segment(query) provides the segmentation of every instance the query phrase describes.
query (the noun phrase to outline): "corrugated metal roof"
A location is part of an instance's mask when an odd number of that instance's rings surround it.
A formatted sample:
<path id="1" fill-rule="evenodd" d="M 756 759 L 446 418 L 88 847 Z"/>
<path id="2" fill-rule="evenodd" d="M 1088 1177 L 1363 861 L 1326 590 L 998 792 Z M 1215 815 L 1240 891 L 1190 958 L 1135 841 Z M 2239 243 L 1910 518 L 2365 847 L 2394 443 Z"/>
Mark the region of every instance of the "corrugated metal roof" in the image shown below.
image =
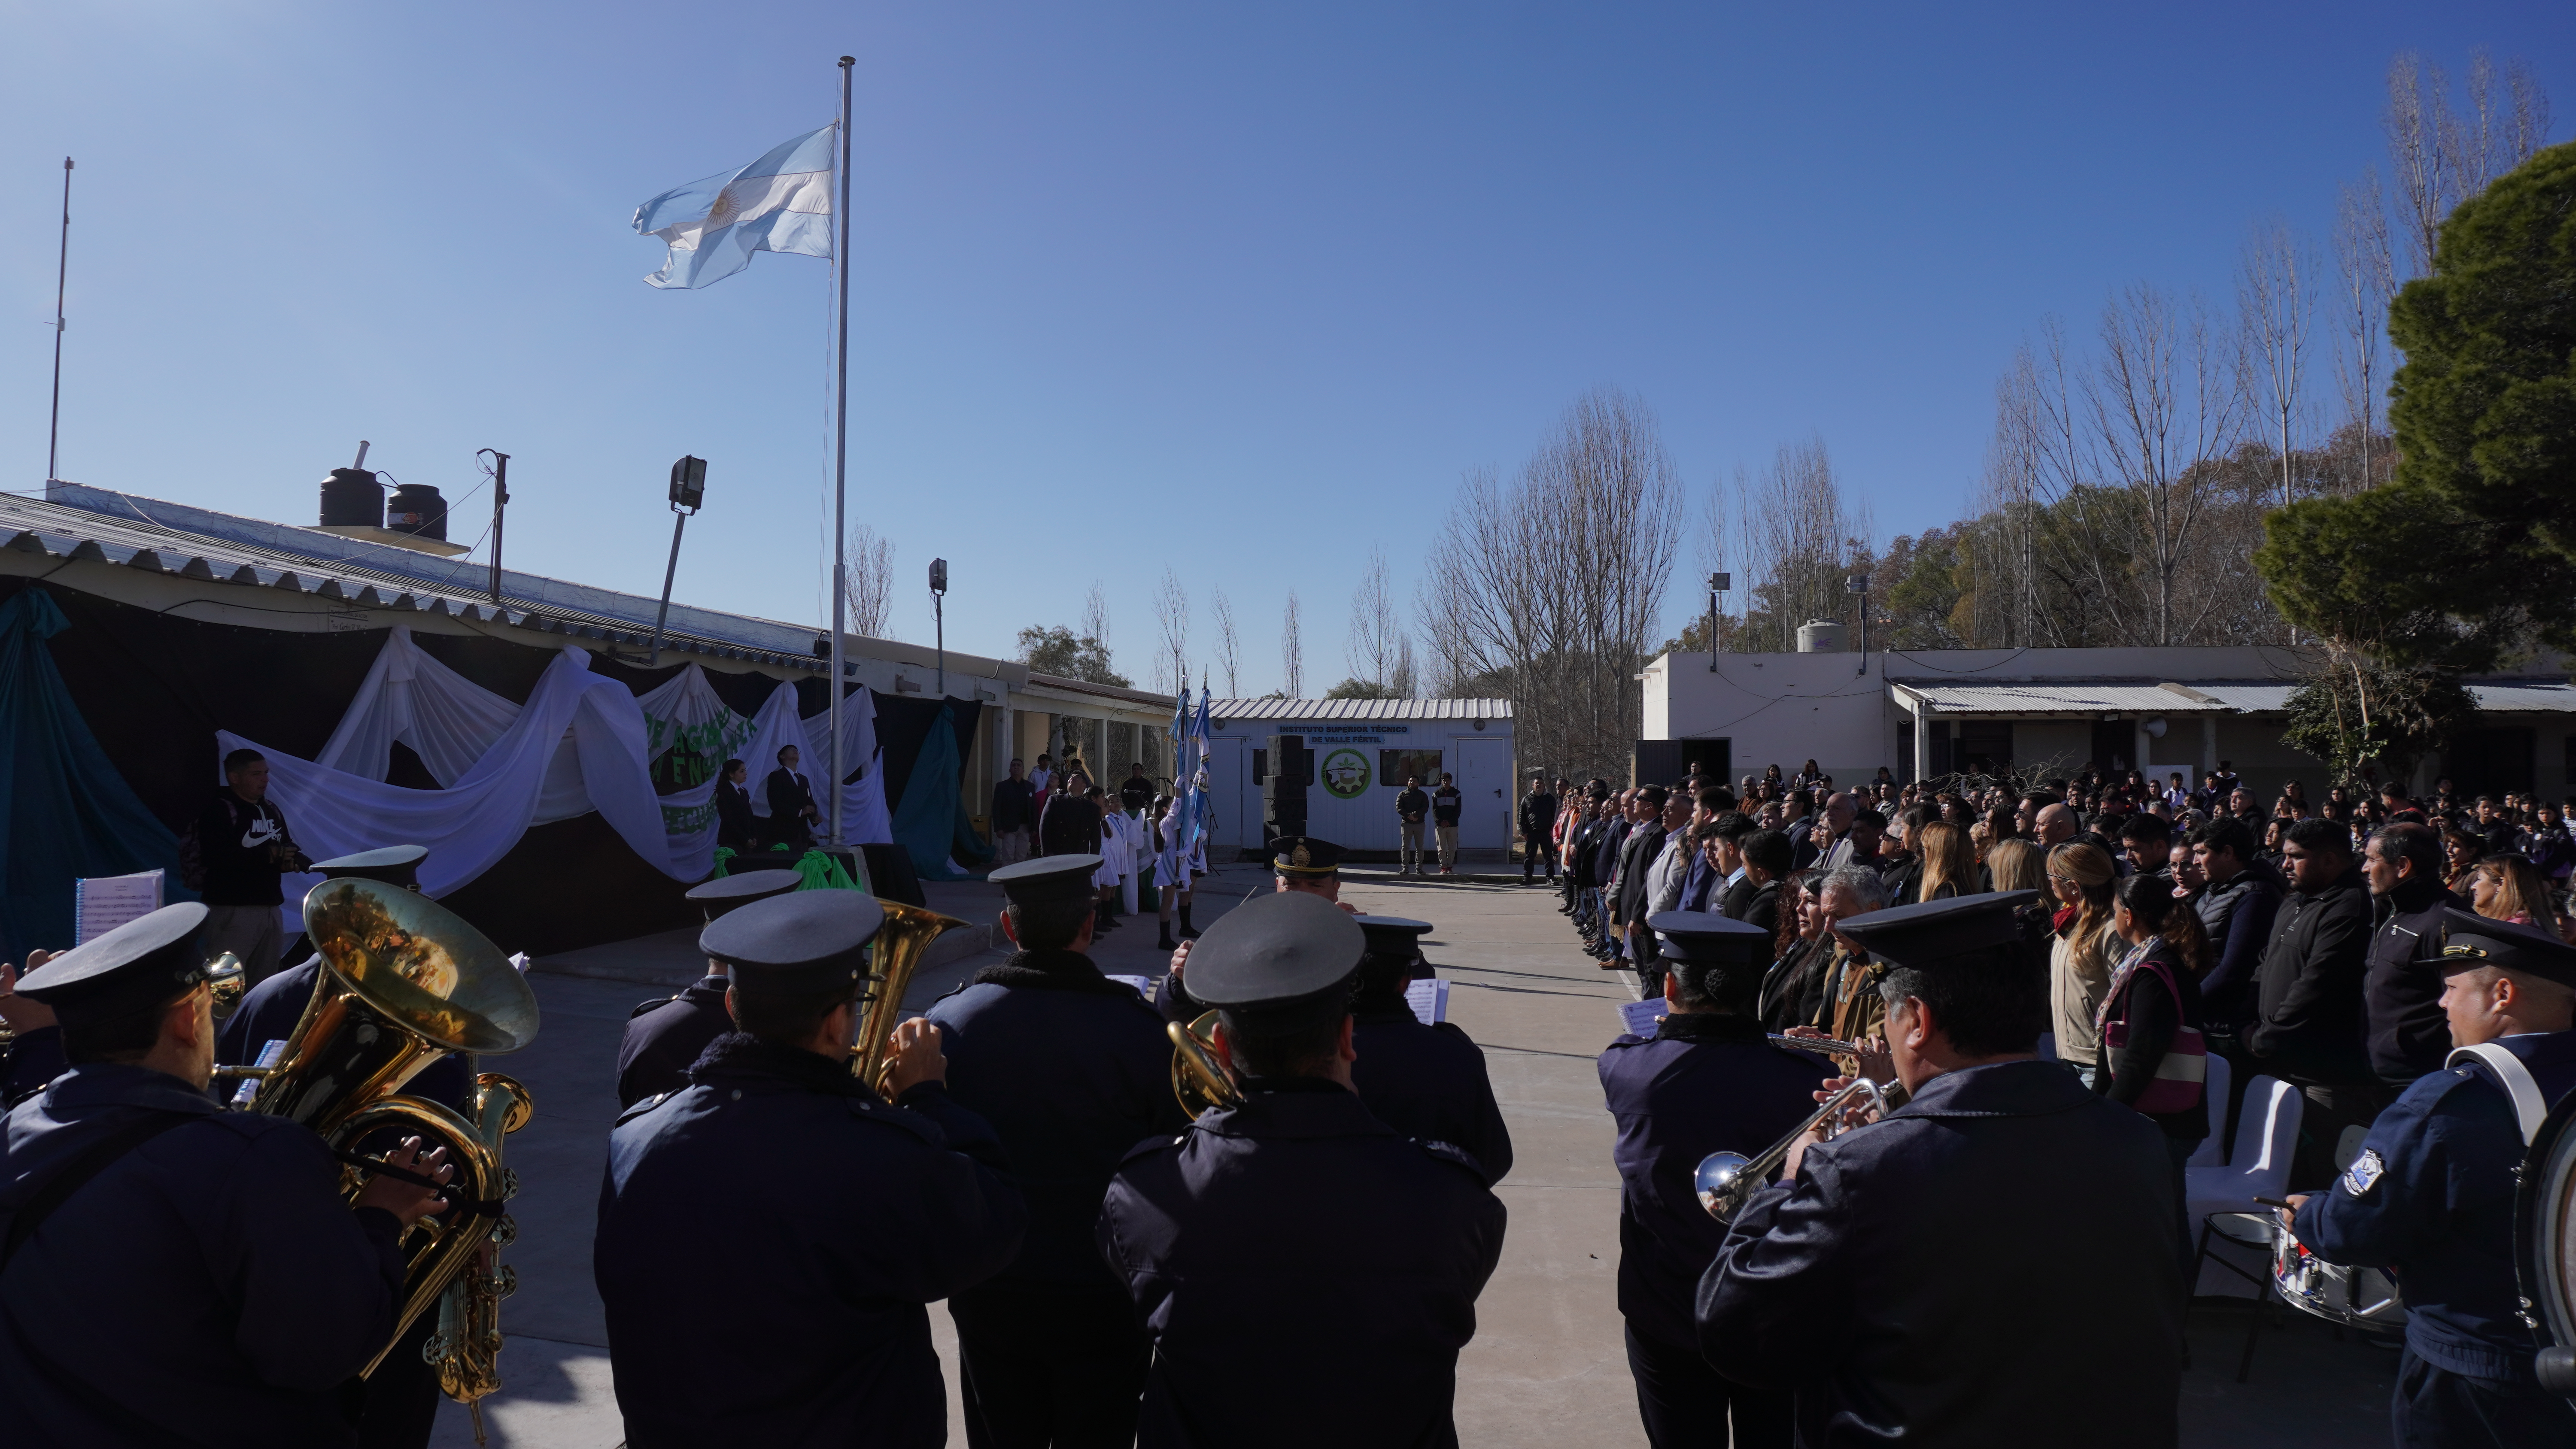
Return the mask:
<path id="1" fill-rule="evenodd" d="M 2562 682 L 2513 681 L 2509 682 L 2472 684 L 2468 689 L 2482 712 L 2576 712 L 2576 687 Z"/>
<path id="2" fill-rule="evenodd" d="M 2200 702 L 2152 682 L 2107 682 L 2099 683 L 2015 683 L 1944 685 L 1905 684 L 1899 687 L 1921 698 L 1932 713 L 2115 714 L 2212 712 L 2224 706 Z"/>
<path id="3" fill-rule="evenodd" d="M 0 495 L 0 547 L 70 560 L 100 561 L 215 583 L 284 589 L 361 607 L 412 610 L 639 647 L 649 645 L 656 600 L 504 570 L 502 602 L 494 603 L 480 587 L 489 580 L 487 565 L 71 484 L 56 483 L 48 500 Z M 813 629 L 689 607 L 674 602 L 663 648 L 682 654 L 717 656 L 798 669 L 824 670 L 829 664 L 812 653 Z"/>
<path id="4" fill-rule="evenodd" d="M 1312 720 L 1324 721 L 1365 720 L 1511 720 L 1511 702 L 1498 699 L 1307 699 L 1257 698 L 1211 701 L 1211 718 L 1271 721 Z"/>

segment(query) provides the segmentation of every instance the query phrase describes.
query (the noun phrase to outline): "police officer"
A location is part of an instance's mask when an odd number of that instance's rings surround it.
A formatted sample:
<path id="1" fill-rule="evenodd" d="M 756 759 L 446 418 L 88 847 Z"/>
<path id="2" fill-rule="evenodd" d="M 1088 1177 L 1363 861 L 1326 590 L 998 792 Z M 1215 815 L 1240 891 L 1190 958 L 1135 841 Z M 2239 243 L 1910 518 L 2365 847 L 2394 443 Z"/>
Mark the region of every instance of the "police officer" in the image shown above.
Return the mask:
<path id="1" fill-rule="evenodd" d="M 1357 906 L 1339 901 L 1340 878 L 1337 870 L 1345 848 L 1331 842 L 1312 836 L 1279 836 L 1272 840 L 1274 887 L 1276 893 L 1301 893 L 1317 896 L 1353 916 L 1360 914 Z M 1187 990 L 1183 982 L 1183 968 L 1195 941 L 1181 942 L 1170 962 L 1166 977 L 1158 985 L 1155 1003 L 1167 1021 L 1186 1023 L 1193 1021 L 1208 1009 Z"/>
<path id="2" fill-rule="evenodd" d="M 864 946 L 883 922 L 882 908 L 862 892 L 817 889 L 776 896 L 728 913 L 701 933 L 701 950 L 730 967 L 729 1010 L 742 1030 L 719 1038 L 696 1063 L 687 1089 L 637 1104 L 614 1127 L 594 1244 L 594 1274 L 605 1309 L 615 1389 L 633 1449 L 726 1443 L 939 1446 L 946 1438 L 945 1393 L 925 1306 L 993 1275 L 1016 1255 L 1028 1216 L 987 1123 L 946 1096 L 937 1029 L 916 1018 L 895 1029 L 888 1080 L 895 1106 L 853 1077 L 847 1064 L 864 1005 Z"/>
<path id="3" fill-rule="evenodd" d="M 224 1112 L 208 1097 L 216 1035 L 198 938 L 207 908 L 188 902 L 164 907 L 57 957 L 17 985 L 57 1013 L 71 1067 L 9 1114 L 0 1175 L 0 1444 L 78 1446 L 208 1442 L 347 1446 L 354 1432 L 342 1386 L 388 1346 L 404 1292 L 400 1236 L 443 1201 L 435 1189 L 376 1174 L 351 1202 L 340 1194 L 341 1163 L 312 1131 L 280 1117 Z M 433 1183 L 447 1180 L 443 1152 L 419 1155 L 415 1138 L 393 1154 L 394 1166 Z"/>
<path id="4" fill-rule="evenodd" d="M 954 1295 L 949 1306 L 958 1331 L 967 1442 L 976 1449 L 1061 1449 L 1132 1444 L 1150 1347 L 1122 1285 L 1100 1260 L 1092 1234 L 1113 1171 L 1139 1139 L 1175 1132 L 1188 1119 L 1169 1086 L 1172 1047 L 1159 1016 L 1129 985 L 1106 978 L 1087 955 L 1094 929 L 1090 882 L 1101 858 L 1058 854 L 995 870 L 989 878 L 1007 894 L 1000 926 L 1019 950 L 932 1006 L 927 1016 L 941 1030 L 952 1098 L 991 1121 L 1029 1205 L 1030 1227 L 1021 1252 L 998 1277 Z"/>
<path id="5" fill-rule="evenodd" d="M 1697 1347 L 1692 1305 L 1694 1290 L 1728 1234 L 1696 1199 L 1694 1169 L 1709 1153 L 1727 1150 L 1752 1158 L 1770 1148 L 1814 1111 L 1813 1092 L 1834 1070 L 1820 1057 L 1775 1047 L 1754 1008 L 1772 942 L 1761 929 L 1711 913 L 1665 912 L 1648 921 L 1662 942 L 1665 1011 L 1652 1037 L 1621 1035 L 1602 1054 L 1597 1065 L 1607 1107 L 1619 1129 L 1613 1156 L 1621 1177 L 1619 1302 L 1641 1418 L 1653 1449 L 1732 1444 L 1741 1449 L 1788 1445 L 1792 1440 L 1791 1392 L 1732 1383 L 1709 1366 Z"/>
<path id="6" fill-rule="evenodd" d="M 1327 903 L 1298 892 L 1247 901 L 1207 928 L 1193 967 L 1193 989 L 1221 1013 L 1216 1046 L 1240 1081 L 1242 1106 L 1208 1111 L 1181 1133 L 1137 1146 L 1113 1178 L 1097 1229 L 1100 1251 L 1126 1284 L 1155 1341 L 1138 1440 L 1143 1449 L 1181 1446 L 1452 1445 L 1456 1355 L 1474 1333 L 1474 1302 L 1500 1257 L 1506 1214 L 1466 1153 L 1446 1143 L 1408 1140 L 1370 1114 L 1352 1089 L 1351 985 L 1365 944 L 1360 926 Z"/>
<path id="7" fill-rule="evenodd" d="M 2545 930 L 2480 917 L 2452 907 L 2441 920 L 2442 1005 L 2455 1046 L 2447 1067 L 2421 1078 L 2375 1120 L 2360 1154 L 2332 1187 L 2295 1196 L 2291 1230 L 2312 1252 L 2338 1264 L 2396 1268 L 2408 1315 L 2392 1405 L 2393 1438 L 2399 1446 L 2523 1446 L 2576 1443 L 2576 1411 L 2534 1381 L 2534 1340 L 2517 1318 L 2513 1217 L 2517 1169 L 2544 1112 L 2576 1087 L 2576 952 Z"/>
<path id="8" fill-rule="evenodd" d="M 1448 1021 L 1424 1024 L 1405 995 L 1410 980 L 1431 974 L 1417 943 L 1433 926 L 1419 920 L 1365 915 L 1357 918 L 1367 943 L 1351 1008 L 1358 1059 L 1352 1066 L 1353 1086 L 1372 1114 L 1404 1136 L 1451 1142 L 1474 1156 L 1489 1186 L 1507 1174 L 1514 1158 L 1509 1134 L 1495 1099 L 1483 1054 L 1463 1029 Z"/>
<path id="9" fill-rule="evenodd" d="M 1755 1386 L 1794 1387 L 1800 1444 L 1911 1442 L 1986 1444 L 2070 1440 L 2093 1446 L 2172 1446 L 2177 1440 L 2183 1293 L 2168 1159 L 2161 1130 L 2131 1109 L 2090 1094 L 2070 1071 L 2033 1057 L 2049 1006 L 2046 974 L 2026 948 L 2020 891 L 1944 899 L 1850 918 L 1840 929 L 1893 968 L 1883 982 L 1891 1058 L 1911 1100 L 1883 1119 L 1820 1143 L 1811 1131 L 1791 1148 L 1778 1181 L 1751 1196 L 1699 1287 L 1695 1311 L 1702 1354 L 1727 1378 Z"/>
<path id="10" fill-rule="evenodd" d="M 724 998 L 731 982 L 719 962 L 709 959 L 707 975 L 675 995 L 650 999 L 634 1008 L 621 1039 L 617 1061 L 616 1088 L 622 1110 L 647 1097 L 675 1092 L 687 1085 L 687 1071 L 711 1042 L 734 1029 Z M 800 886 L 803 878 L 791 870 L 750 870 L 704 882 L 685 893 L 685 898 L 699 906 L 708 925 L 732 910 Z"/>

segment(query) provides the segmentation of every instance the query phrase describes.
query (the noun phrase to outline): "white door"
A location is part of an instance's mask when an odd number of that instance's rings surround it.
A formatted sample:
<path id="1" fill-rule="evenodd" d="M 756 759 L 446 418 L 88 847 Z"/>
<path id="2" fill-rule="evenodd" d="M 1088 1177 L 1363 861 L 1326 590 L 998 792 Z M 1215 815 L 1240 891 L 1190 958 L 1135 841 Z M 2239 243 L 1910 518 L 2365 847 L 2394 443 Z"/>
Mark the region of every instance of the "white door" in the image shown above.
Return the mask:
<path id="1" fill-rule="evenodd" d="M 1457 782 L 1462 794 L 1460 841 L 1461 849 L 1507 849 L 1513 809 L 1509 740 L 1495 737 L 1454 736 Z"/>

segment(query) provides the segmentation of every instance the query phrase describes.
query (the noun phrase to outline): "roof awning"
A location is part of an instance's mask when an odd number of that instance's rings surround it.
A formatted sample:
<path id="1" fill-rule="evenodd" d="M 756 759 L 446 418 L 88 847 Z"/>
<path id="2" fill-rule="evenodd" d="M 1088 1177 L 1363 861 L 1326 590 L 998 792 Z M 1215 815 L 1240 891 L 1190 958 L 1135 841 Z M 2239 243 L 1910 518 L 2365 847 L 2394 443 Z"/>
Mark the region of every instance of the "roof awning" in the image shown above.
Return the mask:
<path id="1" fill-rule="evenodd" d="M 1996 715 L 2080 717 L 2282 712 L 2297 685 L 2277 682 L 2208 681 L 2152 683 L 2115 681 L 1933 685 L 1891 684 L 1900 702 L 1929 715 Z M 2501 681 L 2468 686 L 2477 708 L 2486 713 L 2576 713 L 2576 686 L 2551 681 Z"/>

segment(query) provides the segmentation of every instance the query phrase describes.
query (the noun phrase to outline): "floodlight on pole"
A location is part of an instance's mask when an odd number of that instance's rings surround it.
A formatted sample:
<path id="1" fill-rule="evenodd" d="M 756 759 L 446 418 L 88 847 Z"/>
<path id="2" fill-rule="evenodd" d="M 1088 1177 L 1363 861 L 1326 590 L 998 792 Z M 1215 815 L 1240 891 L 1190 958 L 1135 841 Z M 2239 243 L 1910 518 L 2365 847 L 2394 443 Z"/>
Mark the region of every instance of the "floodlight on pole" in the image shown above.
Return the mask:
<path id="1" fill-rule="evenodd" d="M 684 456 L 672 465 L 669 478 L 668 504 L 675 517 L 674 533 L 656 623 L 651 651 L 646 667 L 657 667 L 685 524 L 702 506 L 707 466 L 705 460 L 694 456 Z"/>

